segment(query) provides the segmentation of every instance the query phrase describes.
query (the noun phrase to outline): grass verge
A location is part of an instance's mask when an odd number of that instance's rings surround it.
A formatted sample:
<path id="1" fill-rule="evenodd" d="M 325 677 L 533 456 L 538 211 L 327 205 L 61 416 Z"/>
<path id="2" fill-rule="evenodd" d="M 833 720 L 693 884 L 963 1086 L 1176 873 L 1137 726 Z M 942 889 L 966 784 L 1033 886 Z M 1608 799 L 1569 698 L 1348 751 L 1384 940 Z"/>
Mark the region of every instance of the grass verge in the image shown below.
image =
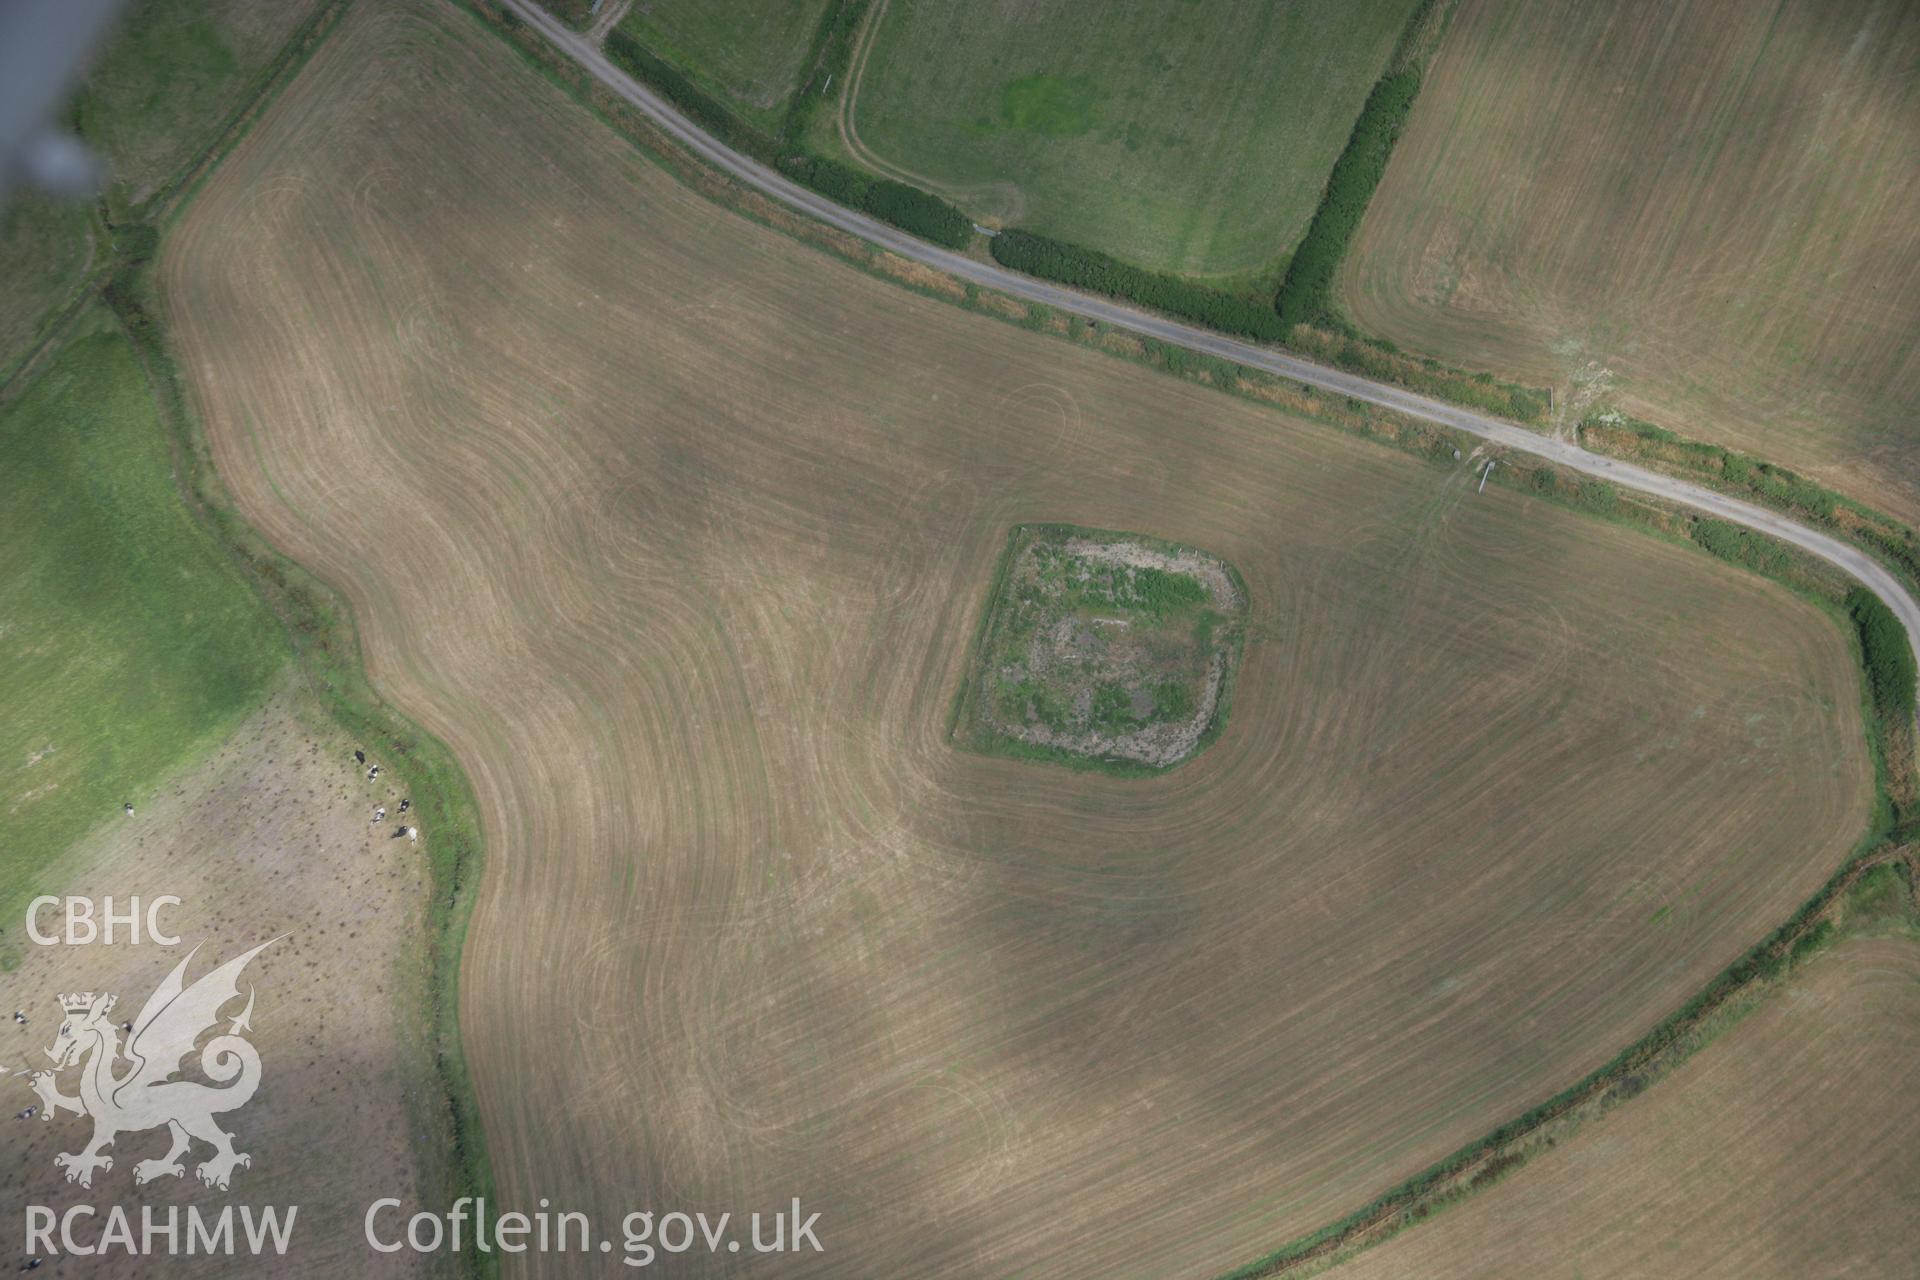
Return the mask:
<path id="1" fill-rule="evenodd" d="M 381 699 L 366 679 L 354 619 L 336 592 L 266 544 L 238 514 L 224 488 L 155 314 L 153 284 L 144 256 L 123 264 L 105 294 L 138 356 L 172 452 L 179 489 L 191 511 L 283 625 L 308 688 L 349 735 L 395 763 L 395 771 L 409 780 L 419 825 L 427 831 L 430 894 L 425 915 L 427 942 L 427 1005 L 432 1034 L 433 1071 L 445 1101 L 444 1112 L 432 1118 L 448 1146 L 444 1163 L 431 1158 L 432 1144 L 421 1146 L 429 1200 L 451 1202 L 461 1196 L 488 1197 L 493 1187 L 483 1134 L 460 1040 L 458 1004 L 459 960 L 485 854 L 477 808 L 464 774 L 446 747 Z M 474 1274 L 495 1275 L 498 1261 L 469 1247 L 465 1263 Z"/>

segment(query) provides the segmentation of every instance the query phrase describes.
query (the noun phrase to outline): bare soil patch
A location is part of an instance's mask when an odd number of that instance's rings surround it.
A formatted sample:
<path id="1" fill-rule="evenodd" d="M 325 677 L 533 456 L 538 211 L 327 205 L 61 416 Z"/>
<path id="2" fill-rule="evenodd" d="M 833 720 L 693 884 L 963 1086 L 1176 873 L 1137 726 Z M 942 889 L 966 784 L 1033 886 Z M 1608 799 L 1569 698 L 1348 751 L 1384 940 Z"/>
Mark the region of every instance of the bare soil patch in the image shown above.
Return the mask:
<path id="1" fill-rule="evenodd" d="M 391 771 L 369 783 L 338 729 L 291 691 L 281 691 L 247 719 L 226 743 L 163 787 L 131 817 L 114 816 L 67 858 L 65 893 L 98 899 L 176 895 L 184 901 L 161 918 L 181 939 L 180 946 L 23 946 L 20 966 L 0 976 L 0 1122 L 10 1136 L 0 1170 L 0 1197 L 19 1221 L 20 1205 L 124 1204 L 138 1225 L 139 1205 L 298 1205 L 293 1244 L 274 1274 L 324 1276 L 422 1273 L 430 1260 L 413 1254 L 375 1255 L 362 1241 L 361 1216 L 370 1200 L 390 1194 L 411 1202 L 432 1190 L 435 1089 L 429 1059 L 431 1029 L 419 1007 L 424 980 L 419 931 L 427 878 L 418 850 L 369 819 L 377 803 L 396 810 L 401 793 Z M 53 1156 L 82 1149 L 92 1125 L 78 1116 L 18 1119 L 15 1114 L 38 1101 L 20 1071 L 41 1071 L 61 1020 L 60 993 L 113 991 L 127 1019 L 192 947 L 200 947 L 187 979 L 283 933 L 244 973 L 257 995 L 251 1038 L 262 1058 L 262 1081 L 251 1103 L 221 1121 L 254 1163 L 235 1174 L 230 1192 L 210 1192 L 194 1179 L 191 1166 L 211 1152 L 197 1145 L 185 1177 L 133 1185 L 133 1164 L 166 1151 L 165 1131 L 122 1135 L 90 1190 L 67 1184 Z M 261 1261 L 252 1257 L 130 1258 L 117 1255 L 87 1259 L 87 1275 L 258 1275 Z M 67 1072 L 61 1088 L 73 1095 L 77 1072 Z M 8 920 L 7 933 L 25 932 L 23 921 Z"/>

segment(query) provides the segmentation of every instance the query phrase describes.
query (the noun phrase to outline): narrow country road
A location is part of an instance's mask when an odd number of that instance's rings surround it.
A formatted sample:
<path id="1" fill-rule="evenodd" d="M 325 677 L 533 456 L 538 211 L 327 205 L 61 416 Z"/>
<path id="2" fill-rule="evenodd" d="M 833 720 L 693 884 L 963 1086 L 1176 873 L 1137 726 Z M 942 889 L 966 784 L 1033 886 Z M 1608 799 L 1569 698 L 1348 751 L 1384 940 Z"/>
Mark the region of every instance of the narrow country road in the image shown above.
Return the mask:
<path id="1" fill-rule="evenodd" d="M 644 113 L 703 160 L 748 185 L 827 224 L 981 286 L 1118 326 L 1160 341 L 1215 356 L 1474 435 L 1505 448 L 1538 456 L 1567 469 L 1607 480 L 1621 487 L 1653 495 L 1778 538 L 1839 567 L 1879 596 L 1898 617 L 1920 662 L 1920 605 L 1893 574 L 1860 549 L 1768 509 L 1463 408 L 1126 306 L 1113 300 L 1041 281 L 940 248 L 833 202 L 711 138 L 665 101 L 610 62 L 591 40 L 568 29 L 533 0 L 504 0 L 504 4 L 595 78 Z"/>

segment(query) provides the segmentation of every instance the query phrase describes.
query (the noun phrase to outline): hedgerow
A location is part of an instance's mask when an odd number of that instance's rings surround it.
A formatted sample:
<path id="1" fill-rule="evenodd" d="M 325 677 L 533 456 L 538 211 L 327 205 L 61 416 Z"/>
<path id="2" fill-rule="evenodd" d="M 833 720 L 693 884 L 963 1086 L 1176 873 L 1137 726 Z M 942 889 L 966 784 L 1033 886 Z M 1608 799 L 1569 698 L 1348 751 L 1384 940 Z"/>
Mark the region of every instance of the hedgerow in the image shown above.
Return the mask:
<path id="1" fill-rule="evenodd" d="M 931 242 L 955 249 L 964 246 L 973 236 L 971 220 L 955 206 L 923 190 L 893 180 L 874 178 L 859 170 L 824 157 L 796 152 L 780 156 L 777 166 L 796 181 L 841 204 L 858 209 Z"/>
<path id="2" fill-rule="evenodd" d="M 1331 173 L 1320 206 L 1292 258 L 1275 306 L 1285 329 L 1298 324 L 1326 323 L 1334 318 L 1330 300 L 1334 274 L 1384 172 L 1394 146 L 1420 88 L 1421 76 L 1411 67 L 1382 78 L 1369 95 L 1347 144 Z"/>
<path id="3" fill-rule="evenodd" d="M 1906 632 L 1890 608 L 1878 597 L 1863 587 L 1855 586 L 1847 595 L 1845 604 L 1858 634 L 1870 689 L 1876 706 L 1885 719 L 1904 725 L 1915 715 L 1916 663 Z"/>
<path id="4" fill-rule="evenodd" d="M 1266 306 L 1188 280 L 1131 266 L 1100 252 L 1025 230 L 1011 229 L 1000 233 L 989 242 L 992 254 L 1000 264 L 1020 272 L 1151 307 L 1219 330 L 1260 339 L 1277 340 L 1284 334 L 1277 316 Z"/>
<path id="5" fill-rule="evenodd" d="M 1779 543 L 1729 522 L 1704 516 L 1693 524 L 1691 532 L 1694 541 L 1717 558 L 1771 575 L 1778 575 L 1786 568 L 1787 554 Z"/>
<path id="6" fill-rule="evenodd" d="M 823 101 L 835 75 L 843 75 L 850 63 L 855 38 L 871 0 L 832 0 L 817 27 L 806 64 L 807 73 L 789 108 L 783 127 L 783 136 L 789 149 L 802 147 L 813 116 Z"/>
<path id="7" fill-rule="evenodd" d="M 1580 423 L 1583 442 L 1607 452 L 1652 460 L 1692 472 L 1714 487 L 1755 498 L 1765 504 L 1815 522 L 1875 552 L 1910 581 L 1920 581 L 1920 534 L 1885 514 L 1847 498 L 1792 471 L 1716 445 L 1687 440 L 1666 429 L 1614 412 L 1591 414 Z"/>

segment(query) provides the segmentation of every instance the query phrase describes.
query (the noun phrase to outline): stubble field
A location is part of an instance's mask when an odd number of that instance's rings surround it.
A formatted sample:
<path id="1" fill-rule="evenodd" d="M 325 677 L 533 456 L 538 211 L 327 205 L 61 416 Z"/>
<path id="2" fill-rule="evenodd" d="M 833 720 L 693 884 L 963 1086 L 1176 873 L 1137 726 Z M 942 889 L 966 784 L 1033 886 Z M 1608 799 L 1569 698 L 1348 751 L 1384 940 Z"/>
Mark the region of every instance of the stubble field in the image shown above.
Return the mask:
<path id="1" fill-rule="evenodd" d="M 1878 0 L 1793 0 L 1777 7 L 1726 0 L 1600 5 L 1463 0 L 1342 272 L 1341 301 L 1361 326 L 1411 348 L 1560 390 L 1563 404 L 1611 403 L 1664 426 L 1793 467 L 1911 522 L 1920 522 L 1920 344 L 1920 160 L 1920 8 Z"/>
<path id="2" fill-rule="evenodd" d="M 896 289 L 715 208 L 665 177 L 451 7 L 413 0 L 360 8 L 206 186 L 163 258 L 170 314 L 221 471 L 249 519 L 352 599 L 374 684 L 453 749 L 474 782 L 490 852 L 462 972 L 462 1022 L 502 1201 L 588 1208 L 606 1226 L 629 1208 L 818 1211 L 825 1254 L 794 1259 L 788 1274 L 1207 1276 L 1344 1210 L 1596 1067 L 1794 909 L 1860 834 L 1871 787 L 1848 644 L 1830 617 L 1695 553 L 1495 490 L 1474 497 L 1467 468 L 1441 468 Z M 955 751 L 944 731 L 993 565 L 1013 524 L 1042 520 L 1130 530 L 1207 548 L 1242 571 L 1253 607 L 1232 718 L 1218 742 L 1170 775 L 1126 780 Z M 600 1260 L 522 1255 L 515 1274 L 570 1274 Z M 688 1258 L 691 1274 L 744 1274 L 752 1257 Z"/>

